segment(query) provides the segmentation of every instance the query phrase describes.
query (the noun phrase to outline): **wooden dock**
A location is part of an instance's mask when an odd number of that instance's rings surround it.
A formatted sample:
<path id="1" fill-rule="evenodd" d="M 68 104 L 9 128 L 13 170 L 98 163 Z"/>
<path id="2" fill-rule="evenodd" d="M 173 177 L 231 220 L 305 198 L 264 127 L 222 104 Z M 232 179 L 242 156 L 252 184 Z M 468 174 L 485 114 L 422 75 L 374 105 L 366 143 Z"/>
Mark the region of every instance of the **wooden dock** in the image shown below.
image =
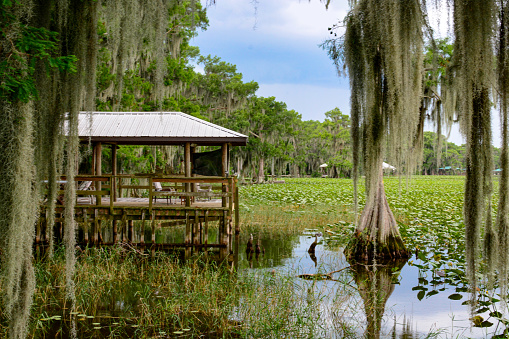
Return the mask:
<path id="1" fill-rule="evenodd" d="M 149 246 L 153 248 L 166 248 L 183 249 L 187 258 L 201 251 L 216 251 L 220 260 L 226 259 L 230 254 L 234 254 L 234 237 L 240 233 L 237 178 L 233 177 L 198 177 L 168 176 L 156 174 L 140 174 L 138 175 L 80 175 L 75 177 L 76 188 L 84 182 L 93 182 L 88 190 L 77 190 L 77 198 L 75 206 L 75 219 L 78 224 L 78 235 L 79 243 L 89 246 L 101 246 L 127 242 L 134 246 Z M 41 206 L 41 214 L 36 232 L 36 244 L 43 244 L 48 242 L 50 228 L 47 224 L 49 218 L 46 201 Z M 166 243 L 156 240 L 156 229 L 173 227 L 176 233 L 179 225 L 181 233 L 184 225 L 183 243 Z M 61 189 L 55 212 L 55 233 L 58 239 L 63 233 L 65 202 L 62 198 L 65 191 Z M 209 229 L 212 223 L 217 224 L 217 235 L 214 242 L 209 241 Z M 62 186 L 67 185 L 66 177 L 61 177 Z M 157 190 L 157 185 L 163 189 Z"/>

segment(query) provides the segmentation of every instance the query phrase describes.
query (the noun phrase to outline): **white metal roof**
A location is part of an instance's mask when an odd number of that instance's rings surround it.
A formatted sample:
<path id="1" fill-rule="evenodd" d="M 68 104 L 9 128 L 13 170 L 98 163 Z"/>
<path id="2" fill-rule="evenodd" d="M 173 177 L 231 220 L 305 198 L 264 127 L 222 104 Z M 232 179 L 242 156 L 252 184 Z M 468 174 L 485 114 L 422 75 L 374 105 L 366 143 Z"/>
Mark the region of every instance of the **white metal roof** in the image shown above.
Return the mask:
<path id="1" fill-rule="evenodd" d="M 81 140 L 89 140 L 99 142 L 122 144 L 149 145 L 163 145 L 180 144 L 184 142 L 189 142 L 204 145 L 219 145 L 223 143 L 230 143 L 234 145 L 246 145 L 247 136 L 181 112 L 80 112 L 78 132 Z"/>

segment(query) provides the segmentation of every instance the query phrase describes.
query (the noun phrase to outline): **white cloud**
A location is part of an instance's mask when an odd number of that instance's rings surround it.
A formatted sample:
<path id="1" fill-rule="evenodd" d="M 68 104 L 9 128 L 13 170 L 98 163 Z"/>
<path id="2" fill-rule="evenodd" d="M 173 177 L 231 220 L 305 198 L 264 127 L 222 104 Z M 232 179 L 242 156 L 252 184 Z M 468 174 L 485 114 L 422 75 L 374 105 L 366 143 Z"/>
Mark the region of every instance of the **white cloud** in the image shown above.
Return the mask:
<path id="1" fill-rule="evenodd" d="M 203 64 L 197 64 L 196 62 L 192 62 L 190 63 L 191 65 L 197 73 L 204 74 L 205 74 L 205 72 Z"/>
<path id="2" fill-rule="evenodd" d="M 329 36 L 327 28 L 345 17 L 348 7 L 346 1 L 332 1 L 327 11 L 325 5 L 317 0 L 310 1 L 302 0 L 259 0 L 255 1 L 243 0 L 218 0 L 216 5 L 207 8 L 210 19 L 210 26 L 221 30 L 237 32 L 250 35 L 266 36 L 270 39 L 300 40 L 304 39 L 320 42 Z M 227 20 L 216 19 L 214 18 L 222 18 Z"/>
<path id="3" fill-rule="evenodd" d="M 347 5 L 345 1 L 333 1 L 327 11 L 325 5 L 318 1 L 283 0 L 285 1 L 278 1 L 278 7 L 271 6 L 274 10 L 268 13 L 259 11 L 260 22 L 259 29 L 266 34 L 274 34 L 291 39 L 307 39 L 320 41 L 328 37 L 328 28 L 339 21 L 343 19 L 347 11 Z"/>

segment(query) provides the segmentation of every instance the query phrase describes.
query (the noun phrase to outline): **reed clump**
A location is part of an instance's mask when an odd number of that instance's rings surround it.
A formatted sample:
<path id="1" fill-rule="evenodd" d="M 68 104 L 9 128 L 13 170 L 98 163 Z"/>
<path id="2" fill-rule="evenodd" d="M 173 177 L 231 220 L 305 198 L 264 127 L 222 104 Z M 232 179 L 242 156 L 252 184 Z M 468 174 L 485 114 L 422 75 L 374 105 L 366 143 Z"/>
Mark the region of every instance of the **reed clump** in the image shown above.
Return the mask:
<path id="1" fill-rule="evenodd" d="M 76 300 L 74 309 L 65 294 L 65 249 L 57 248 L 53 257 L 36 263 L 35 267 L 37 283 L 28 334 L 32 338 L 66 336 L 76 327 L 79 338 L 120 336 L 129 337 L 173 337 L 181 335 L 213 337 L 267 337 L 294 336 L 319 337 L 324 334 L 325 321 L 319 307 L 321 292 L 317 292 L 313 299 L 306 297 L 306 288 L 295 283 L 295 274 L 272 271 L 256 271 L 232 272 L 229 267 L 208 261 L 201 255 L 183 264 L 176 256 L 169 254 L 142 255 L 136 251 L 119 246 L 107 249 L 88 248 L 78 253 L 76 262 L 75 285 Z M 0 336 L 6 333 L 6 314 L 0 309 Z"/>
<path id="2" fill-rule="evenodd" d="M 324 205 L 282 204 L 277 206 L 271 205 L 255 205 L 246 206 L 242 209 L 241 228 L 246 234 L 253 233 L 262 233 L 266 236 L 281 236 L 297 234 L 307 229 L 320 227 L 337 222 L 338 220 L 353 221 L 354 215 L 343 206 L 336 208 L 323 204 Z"/>

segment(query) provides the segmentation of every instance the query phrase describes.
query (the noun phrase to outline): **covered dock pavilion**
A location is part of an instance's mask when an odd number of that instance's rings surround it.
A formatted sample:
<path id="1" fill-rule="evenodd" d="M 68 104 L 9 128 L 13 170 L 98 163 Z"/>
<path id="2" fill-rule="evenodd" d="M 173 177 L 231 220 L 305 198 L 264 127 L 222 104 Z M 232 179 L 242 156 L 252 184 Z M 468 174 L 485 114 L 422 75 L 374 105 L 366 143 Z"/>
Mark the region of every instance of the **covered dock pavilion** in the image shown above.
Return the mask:
<path id="1" fill-rule="evenodd" d="M 92 156 L 91 173 L 79 174 L 75 177 L 78 199 L 75 209 L 75 216 L 82 236 L 80 240 L 86 244 L 101 245 L 114 244 L 121 241 L 136 245 L 150 246 L 154 248 L 184 248 L 186 257 L 197 251 L 219 248 L 219 258 L 224 260 L 233 250 L 233 228 L 237 237 L 240 232 L 238 206 L 238 191 L 236 178 L 229 175 L 229 150 L 231 146 L 246 146 L 248 136 L 180 112 L 81 112 L 79 116 L 79 138 L 82 143 L 91 143 L 93 151 Z M 160 173 L 119 174 L 117 156 L 118 145 L 184 146 L 184 173 L 167 175 Z M 195 153 L 196 146 L 220 146 L 220 163 L 214 175 L 199 175 L 193 172 L 193 160 L 199 158 L 200 153 Z M 160 227 L 171 227 L 185 224 L 184 243 L 171 243 L 156 241 L 156 229 Z M 37 229 L 36 242 L 47 242 L 45 221 L 48 211 L 44 209 Z M 111 147 L 111 173 L 102 173 L 102 147 Z M 209 222 L 218 221 L 218 233 L 214 243 L 209 243 Z M 56 222 L 63 222 L 64 202 L 56 208 Z M 131 190 L 143 191 L 143 198 L 128 196 Z"/>

